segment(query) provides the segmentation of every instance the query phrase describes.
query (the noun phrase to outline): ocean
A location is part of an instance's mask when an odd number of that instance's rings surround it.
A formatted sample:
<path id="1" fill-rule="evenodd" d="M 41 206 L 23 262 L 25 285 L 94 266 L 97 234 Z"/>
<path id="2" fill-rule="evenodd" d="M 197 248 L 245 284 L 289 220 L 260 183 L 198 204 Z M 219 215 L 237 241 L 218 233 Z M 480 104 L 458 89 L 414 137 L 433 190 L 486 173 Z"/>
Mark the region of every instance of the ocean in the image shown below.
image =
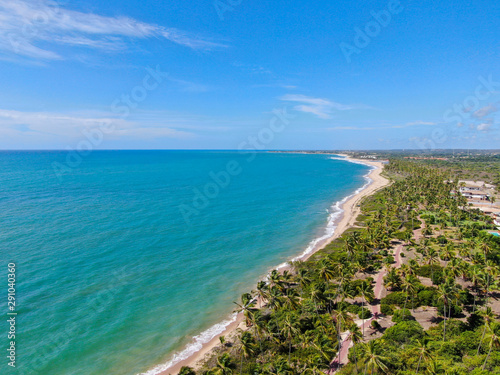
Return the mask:
<path id="1" fill-rule="evenodd" d="M 3 282 L 2 311 L 7 312 L 7 265 L 14 262 L 16 270 L 16 370 L 2 364 L 2 374 L 99 375 L 157 374 L 156 364 L 165 367 L 200 347 L 232 320 L 234 304 L 242 293 L 250 291 L 269 270 L 308 250 L 315 239 L 331 235 L 334 229 L 333 220 L 339 214 L 338 203 L 364 185 L 369 167 L 321 155 L 270 153 L 247 154 L 216 151 L 95 151 L 74 161 L 66 151 L 0 152 L 0 253 Z M 8 325 L 6 321 L 0 329 L 6 350 Z"/>

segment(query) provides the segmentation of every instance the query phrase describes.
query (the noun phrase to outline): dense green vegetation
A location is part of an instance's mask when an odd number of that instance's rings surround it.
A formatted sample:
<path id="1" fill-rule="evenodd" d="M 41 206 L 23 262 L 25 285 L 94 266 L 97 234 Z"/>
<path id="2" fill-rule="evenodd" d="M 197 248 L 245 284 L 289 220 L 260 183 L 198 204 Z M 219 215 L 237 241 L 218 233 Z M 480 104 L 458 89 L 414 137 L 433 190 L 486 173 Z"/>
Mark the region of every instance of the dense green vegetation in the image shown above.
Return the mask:
<path id="1" fill-rule="evenodd" d="M 391 160 L 385 171 L 392 180 L 392 184 L 364 200 L 356 227 L 352 228 L 307 261 L 294 263 L 290 269 L 283 272 L 272 271 L 267 280 L 259 282 L 255 291 L 243 295 L 237 305 L 237 311 L 243 312 L 248 329 L 237 334 L 234 338 L 222 339 L 216 354 L 205 363 L 199 374 L 317 374 L 328 372 L 342 342 L 348 337 L 355 345 L 349 349 L 349 363 L 338 370 L 337 374 L 500 374 L 500 324 L 491 307 L 496 302 L 500 264 L 500 239 L 484 231 L 492 227 L 491 220 L 478 210 L 470 208 L 463 197 L 452 193 L 459 186 L 449 168 L 441 168 L 399 158 Z M 381 271 L 384 275 L 383 282 L 385 289 L 379 301 L 374 294 L 375 282 Z M 395 262 L 401 249 L 403 263 L 399 268 Z M 373 308 L 379 304 L 381 315 L 372 317 Z M 425 323 L 421 317 L 423 313 L 431 315 L 431 322 Z M 180 374 L 195 374 L 191 368 L 183 368 Z M 372 319 L 369 324 L 362 324 L 366 319 Z"/>
<path id="2" fill-rule="evenodd" d="M 380 158 L 394 159 L 417 158 L 419 163 L 425 165 L 438 168 L 459 179 L 488 182 L 500 187 L 500 151 L 496 150 L 435 150 L 431 152 L 417 151 L 412 152 L 406 151 L 393 151 L 377 152 L 376 156 Z M 357 152 L 351 154 L 355 157 L 364 157 L 374 154 L 369 152 Z"/>

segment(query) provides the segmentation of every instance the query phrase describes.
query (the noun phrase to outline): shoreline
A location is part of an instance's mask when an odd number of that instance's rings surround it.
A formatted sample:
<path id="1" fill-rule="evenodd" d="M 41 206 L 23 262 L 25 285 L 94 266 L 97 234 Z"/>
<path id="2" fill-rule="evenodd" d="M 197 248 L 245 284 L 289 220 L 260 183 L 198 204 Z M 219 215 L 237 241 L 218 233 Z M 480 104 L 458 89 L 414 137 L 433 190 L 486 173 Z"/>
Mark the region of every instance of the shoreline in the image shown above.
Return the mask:
<path id="1" fill-rule="evenodd" d="M 312 241 L 310 245 L 301 254 L 278 266 L 274 269 L 279 269 L 288 268 L 291 261 L 301 260 L 304 261 L 308 259 L 313 255 L 324 248 L 333 241 L 342 235 L 345 230 L 353 226 L 360 211 L 359 203 L 365 197 L 388 185 L 389 181 L 381 175 L 384 163 L 380 161 L 364 160 L 351 158 L 347 155 L 341 154 L 329 154 L 334 159 L 343 160 L 354 163 L 363 164 L 373 168 L 364 176 L 367 180 L 367 183 L 350 195 L 332 205 L 334 207 L 338 209 L 338 211 L 331 213 L 328 219 L 328 224 L 325 230 L 332 229 L 331 235 L 326 234 Z M 243 319 L 243 313 L 231 315 L 233 320 L 226 325 L 222 331 L 214 335 L 208 342 L 199 344 L 201 348 L 187 357 L 181 359 L 171 366 L 168 364 L 176 360 L 175 356 L 180 354 L 175 353 L 173 358 L 168 362 L 162 365 L 158 365 L 140 375 L 162 375 L 177 374 L 183 366 L 188 366 L 197 370 L 200 366 L 200 362 L 220 344 L 219 337 L 224 336 L 228 339 L 236 334 L 237 328 L 245 330 L 245 325 Z M 181 352 L 181 353 L 189 347 L 196 347 L 196 335 L 195 342 L 187 345 Z M 224 323 L 229 321 L 225 318 Z M 335 156 L 340 156 L 340 158 L 335 158 Z"/>

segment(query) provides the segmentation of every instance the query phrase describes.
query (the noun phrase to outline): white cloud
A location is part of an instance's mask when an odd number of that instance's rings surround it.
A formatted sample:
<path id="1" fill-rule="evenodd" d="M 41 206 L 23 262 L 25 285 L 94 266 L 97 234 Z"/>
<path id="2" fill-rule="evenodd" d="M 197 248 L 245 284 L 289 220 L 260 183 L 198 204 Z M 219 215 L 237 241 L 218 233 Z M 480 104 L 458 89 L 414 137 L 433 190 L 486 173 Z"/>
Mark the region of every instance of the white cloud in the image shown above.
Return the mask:
<path id="1" fill-rule="evenodd" d="M 473 117 L 478 118 L 483 118 L 489 115 L 498 111 L 498 108 L 494 105 L 492 104 L 481 108 L 473 113 Z"/>
<path id="2" fill-rule="evenodd" d="M 329 128 L 329 130 L 371 130 L 394 129 L 399 129 L 416 126 L 434 126 L 438 124 L 433 122 L 417 121 L 413 121 L 415 122 L 411 122 L 401 125 L 386 125 L 376 126 L 364 127 L 344 126 L 340 126 Z"/>
<path id="3" fill-rule="evenodd" d="M 478 125 L 477 128 L 478 131 L 486 131 L 490 129 L 492 125 L 492 123 L 482 123 Z"/>
<path id="4" fill-rule="evenodd" d="M 294 109 L 301 112 L 309 113 L 313 114 L 322 119 L 330 119 L 333 111 L 342 111 L 355 109 L 355 106 L 346 105 L 331 101 L 326 99 L 310 97 L 303 95 L 288 94 L 281 97 L 280 100 L 285 101 L 291 102 L 302 103 L 302 104 L 295 106 Z"/>
<path id="5" fill-rule="evenodd" d="M 179 85 L 180 89 L 185 92 L 196 93 L 200 93 L 209 91 L 209 87 L 205 85 L 183 80 L 170 77 L 167 77 L 167 79 Z"/>
<path id="6" fill-rule="evenodd" d="M 142 22 L 125 16 L 111 17 L 103 16 L 66 9 L 49 0 L 0 0 L 0 51 L 31 58 L 51 60 L 64 58 L 52 47 L 59 45 L 77 46 L 110 51 L 126 50 L 128 41 L 132 39 L 159 38 L 181 45 L 195 49 L 212 49 L 223 45 L 192 35 L 180 30 Z"/>
<path id="7" fill-rule="evenodd" d="M 178 130 L 174 128 L 156 125 L 150 123 L 146 125 L 127 120 L 109 117 L 87 117 L 55 113 L 41 112 L 26 112 L 0 109 L 0 134 L 16 135 L 21 142 L 27 142 L 29 137 L 38 137 L 42 136 L 59 140 L 65 140 L 69 142 L 75 139 L 83 138 L 84 131 L 105 128 L 113 130 L 105 135 L 108 139 L 126 138 L 135 139 L 139 138 L 146 139 L 159 137 L 180 138 L 185 138 L 193 136 L 192 134 L 187 132 Z"/>
<path id="8" fill-rule="evenodd" d="M 414 122 L 409 122 L 402 126 L 406 128 L 411 126 L 415 126 L 424 125 L 431 126 L 438 125 L 434 122 L 426 121 L 412 121 Z"/>

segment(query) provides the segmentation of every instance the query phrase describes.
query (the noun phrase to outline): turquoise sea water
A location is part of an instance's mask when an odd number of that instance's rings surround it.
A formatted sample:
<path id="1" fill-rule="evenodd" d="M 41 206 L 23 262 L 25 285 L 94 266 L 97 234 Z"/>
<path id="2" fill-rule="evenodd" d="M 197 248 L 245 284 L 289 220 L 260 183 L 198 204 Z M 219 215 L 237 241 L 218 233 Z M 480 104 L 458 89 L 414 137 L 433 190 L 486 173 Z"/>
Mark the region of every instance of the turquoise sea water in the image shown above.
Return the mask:
<path id="1" fill-rule="evenodd" d="M 274 267 L 299 254 L 317 237 L 324 235 L 329 216 L 336 210 L 331 206 L 365 184 L 366 166 L 333 159 L 326 155 L 278 154 L 262 153 L 249 162 L 249 156 L 234 152 L 168 151 L 98 151 L 84 157 L 81 162 L 58 177 L 53 170 L 54 161 L 65 165 L 67 152 L 0 152 L 0 253 L 2 273 L 7 285 L 7 262 L 16 263 L 18 313 L 16 329 L 17 369 L 12 370 L 2 363 L 1 374 L 100 375 L 133 375 L 151 370 L 155 365 L 170 362 L 174 353 L 193 351 L 221 328 L 221 321 L 230 319 L 234 301 L 244 292 L 253 288 L 257 280 Z M 7 349 L 7 323 L 1 325 L 2 342 Z M 214 174 L 219 176 L 218 190 L 212 184 Z M 2 311 L 7 312 L 6 298 L 1 301 Z M 233 175 L 224 175 L 229 166 Z"/>

